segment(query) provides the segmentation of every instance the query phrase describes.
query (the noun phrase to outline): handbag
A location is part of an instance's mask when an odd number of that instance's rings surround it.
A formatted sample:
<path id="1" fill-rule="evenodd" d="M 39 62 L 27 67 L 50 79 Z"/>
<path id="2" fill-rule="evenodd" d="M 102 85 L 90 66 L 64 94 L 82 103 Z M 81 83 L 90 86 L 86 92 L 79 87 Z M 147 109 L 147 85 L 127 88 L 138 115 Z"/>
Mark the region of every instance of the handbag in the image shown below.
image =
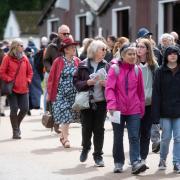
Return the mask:
<path id="1" fill-rule="evenodd" d="M 54 124 L 54 121 L 52 115 L 48 112 L 46 112 L 42 117 L 42 122 L 43 126 L 45 126 L 47 128 L 53 128 Z"/>
<path id="2" fill-rule="evenodd" d="M 13 80 L 9 82 L 6 81 L 1 79 L 1 84 L 0 82 L 1 88 L 0 86 L 1 91 L 0 89 L 1 93 L 1 96 L 7 95 L 5 96 L 12 94 L 13 90 L 14 83 L 20 68 L 22 61 L 20 61 L 20 63 L 17 69 L 15 76 Z"/>
<path id="3" fill-rule="evenodd" d="M 83 109 L 88 109 L 90 108 L 89 99 L 89 91 L 84 91 L 80 92 L 77 92 L 75 97 L 75 101 L 73 105 L 72 104 L 72 109 L 76 111 L 85 110 Z"/>
<path id="4" fill-rule="evenodd" d="M 8 82 L 7 82 L 3 80 L 1 80 L 1 96 L 8 95 L 12 94 L 12 90 L 14 85 L 14 81 Z"/>

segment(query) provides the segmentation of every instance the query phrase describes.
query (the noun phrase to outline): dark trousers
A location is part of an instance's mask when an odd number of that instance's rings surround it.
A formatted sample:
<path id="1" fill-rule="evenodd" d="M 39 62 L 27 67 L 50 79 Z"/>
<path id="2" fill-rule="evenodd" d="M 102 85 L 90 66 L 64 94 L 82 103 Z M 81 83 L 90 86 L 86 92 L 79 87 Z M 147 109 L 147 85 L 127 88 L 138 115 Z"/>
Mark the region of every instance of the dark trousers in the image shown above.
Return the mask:
<path id="1" fill-rule="evenodd" d="M 144 116 L 141 120 L 140 129 L 140 153 L 141 159 L 146 159 L 149 152 L 149 148 L 151 133 L 152 120 L 151 113 L 151 106 L 146 106 L 145 108 L 145 112 Z"/>
<path id="2" fill-rule="evenodd" d="M 18 94 L 13 92 L 12 94 L 8 96 L 8 98 L 10 106 L 10 118 L 13 131 L 14 133 L 14 131 L 18 131 L 20 127 L 20 125 L 23 119 L 27 113 L 29 108 L 29 98 L 28 93 L 24 94 Z M 18 111 L 19 109 L 19 113 Z"/>
<path id="3" fill-rule="evenodd" d="M 81 113 L 82 132 L 82 142 L 83 150 L 90 150 L 91 146 L 91 139 L 93 133 L 94 154 L 93 152 L 94 159 L 99 158 L 101 158 L 102 153 L 103 154 L 102 150 L 104 141 L 104 124 L 106 116 L 106 103 L 104 102 L 98 102 L 97 104 L 96 102 L 97 108 L 96 110 L 91 109 L 93 108 L 91 107 L 90 109 L 82 110 Z"/>

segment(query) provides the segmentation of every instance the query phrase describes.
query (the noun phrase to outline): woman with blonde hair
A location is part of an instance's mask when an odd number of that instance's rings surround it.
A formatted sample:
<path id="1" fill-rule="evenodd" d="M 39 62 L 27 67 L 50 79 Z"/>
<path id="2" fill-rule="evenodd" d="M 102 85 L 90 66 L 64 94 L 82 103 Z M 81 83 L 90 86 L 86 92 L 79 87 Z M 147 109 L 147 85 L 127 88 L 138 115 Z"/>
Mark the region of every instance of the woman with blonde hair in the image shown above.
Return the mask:
<path id="1" fill-rule="evenodd" d="M 151 134 L 152 121 L 153 122 L 151 115 L 152 92 L 152 87 L 153 83 L 154 75 L 155 70 L 158 68 L 158 64 L 155 57 L 153 52 L 153 48 L 151 42 L 147 39 L 140 39 L 137 44 L 137 61 L 140 66 L 142 70 L 144 83 L 145 101 L 145 113 L 143 117 L 142 118 L 140 128 L 140 153 L 141 159 L 145 162 L 146 159 L 149 151 L 149 147 Z"/>
<path id="2" fill-rule="evenodd" d="M 100 40 L 93 40 L 88 48 L 87 53 L 88 58 L 81 62 L 74 76 L 74 80 L 73 81 L 76 88 L 78 92 L 85 91 L 89 91 L 90 95 L 90 109 L 81 110 L 82 137 L 82 146 L 83 148 L 80 157 L 80 161 L 83 162 L 87 161 L 88 154 L 91 148 L 91 139 L 93 135 L 93 139 L 94 149 L 93 156 L 95 163 L 95 165 L 99 167 L 103 167 L 104 163 L 102 155 L 103 155 L 102 148 L 103 150 L 104 136 L 104 124 L 106 116 L 106 103 L 104 95 L 105 77 L 97 75 L 100 71 L 105 73 L 105 67 L 107 63 L 104 59 L 106 52 L 107 47 L 105 43 Z"/>
<path id="3" fill-rule="evenodd" d="M 12 41 L 9 52 L 7 54 L 3 59 L 2 63 L 0 67 L 0 78 L 5 81 L 8 82 L 14 81 L 13 91 L 12 94 L 8 95 L 8 98 L 10 106 L 10 119 L 13 131 L 13 139 L 20 139 L 21 137 L 20 125 L 27 112 L 29 108 L 29 94 L 28 96 L 29 89 L 29 85 L 31 82 L 33 74 L 32 68 L 27 57 L 23 54 L 24 49 L 23 47 L 23 43 L 21 39 L 16 39 Z M 17 110 L 20 109 L 20 111 Z"/>

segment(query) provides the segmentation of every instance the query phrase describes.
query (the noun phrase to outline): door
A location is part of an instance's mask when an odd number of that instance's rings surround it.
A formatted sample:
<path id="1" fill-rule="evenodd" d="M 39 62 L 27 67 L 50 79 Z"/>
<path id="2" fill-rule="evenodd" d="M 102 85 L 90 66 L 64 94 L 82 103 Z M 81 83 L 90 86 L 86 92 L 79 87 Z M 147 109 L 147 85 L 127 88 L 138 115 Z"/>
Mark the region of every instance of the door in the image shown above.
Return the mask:
<path id="1" fill-rule="evenodd" d="M 126 36 L 124 37 L 129 37 L 129 10 L 127 9 L 125 10 L 117 11 L 117 37 Z"/>

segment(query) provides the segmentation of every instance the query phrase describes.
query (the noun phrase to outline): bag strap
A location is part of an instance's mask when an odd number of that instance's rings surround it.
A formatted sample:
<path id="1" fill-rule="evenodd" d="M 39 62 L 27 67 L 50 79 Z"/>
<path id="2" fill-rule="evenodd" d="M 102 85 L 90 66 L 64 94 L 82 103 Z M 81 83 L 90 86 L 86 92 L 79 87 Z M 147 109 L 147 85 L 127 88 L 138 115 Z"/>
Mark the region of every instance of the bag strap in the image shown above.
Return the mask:
<path id="1" fill-rule="evenodd" d="M 13 81 L 15 81 L 18 73 L 19 72 L 22 61 L 21 60 L 16 71 L 16 73 Z"/>
<path id="2" fill-rule="evenodd" d="M 135 64 L 134 68 L 136 76 L 138 76 L 139 70 L 138 66 Z"/>
<path id="3" fill-rule="evenodd" d="M 116 76 L 118 76 L 120 72 L 120 68 L 119 64 L 113 64 L 112 67 L 114 69 Z M 136 76 L 138 76 L 139 70 L 137 65 L 135 64 L 134 68 Z"/>

